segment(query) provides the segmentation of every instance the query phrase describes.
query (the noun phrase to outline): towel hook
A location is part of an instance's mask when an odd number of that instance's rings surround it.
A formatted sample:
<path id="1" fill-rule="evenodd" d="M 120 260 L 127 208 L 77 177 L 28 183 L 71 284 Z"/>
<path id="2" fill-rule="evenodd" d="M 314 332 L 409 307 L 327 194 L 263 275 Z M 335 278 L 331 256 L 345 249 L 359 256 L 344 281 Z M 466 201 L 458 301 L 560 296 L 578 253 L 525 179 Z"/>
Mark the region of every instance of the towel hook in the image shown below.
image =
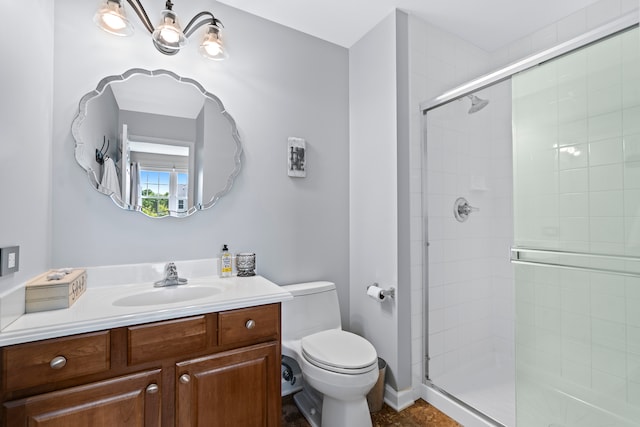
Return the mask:
<path id="1" fill-rule="evenodd" d="M 95 157 L 98 164 L 102 165 L 104 164 L 104 160 L 108 158 L 108 157 L 107 153 L 109 148 L 110 142 L 109 140 L 106 140 L 106 136 L 103 136 L 103 143 L 101 148 L 99 151 L 96 147 Z M 105 143 L 106 145 L 106 150 L 105 147 Z"/>

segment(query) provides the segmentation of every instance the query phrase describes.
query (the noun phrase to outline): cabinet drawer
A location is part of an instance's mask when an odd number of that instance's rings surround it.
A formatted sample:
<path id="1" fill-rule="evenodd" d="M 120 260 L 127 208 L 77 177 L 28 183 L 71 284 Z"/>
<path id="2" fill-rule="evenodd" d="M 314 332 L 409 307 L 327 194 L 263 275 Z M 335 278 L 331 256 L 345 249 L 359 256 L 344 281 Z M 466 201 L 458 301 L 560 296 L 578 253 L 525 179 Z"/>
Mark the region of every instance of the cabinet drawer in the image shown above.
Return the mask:
<path id="1" fill-rule="evenodd" d="M 3 370 L 6 374 L 4 386 L 6 391 L 21 389 L 110 370 L 110 331 L 99 332 L 11 346 L 3 349 Z"/>
<path id="2" fill-rule="evenodd" d="M 215 332 L 215 315 L 202 315 L 192 317 L 132 327 L 128 327 L 128 361 L 130 365 L 183 355 L 204 350 L 208 347 L 208 336 L 215 337 L 214 332 L 208 333 L 208 329 Z M 210 321 L 211 326 L 207 327 Z"/>
<path id="3" fill-rule="evenodd" d="M 219 313 L 219 332 L 218 341 L 220 346 L 231 345 L 240 343 L 247 344 L 253 342 L 259 342 L 268 339 L 276 339 L 279 337 L 280 319 L 280 308 L 279 304 L 271 304 L 262 306 L 233 310 Z"/>

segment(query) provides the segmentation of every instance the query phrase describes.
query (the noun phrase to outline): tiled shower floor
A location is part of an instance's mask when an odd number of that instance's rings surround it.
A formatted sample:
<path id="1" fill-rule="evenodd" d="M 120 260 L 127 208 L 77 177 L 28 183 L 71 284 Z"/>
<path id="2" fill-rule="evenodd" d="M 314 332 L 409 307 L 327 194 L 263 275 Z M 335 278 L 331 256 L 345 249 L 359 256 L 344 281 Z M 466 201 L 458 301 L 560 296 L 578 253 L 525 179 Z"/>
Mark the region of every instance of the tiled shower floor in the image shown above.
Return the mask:
<path id="1" fill-rule="evenodd" d="M 478 359 L 463 368 L 438 378 L 433 379 L 434 384 L 466 403 L 507 426 L 515 426 L 515 368 L 513 359 L 503 358 L 499 364 L 495 356 Z"/>

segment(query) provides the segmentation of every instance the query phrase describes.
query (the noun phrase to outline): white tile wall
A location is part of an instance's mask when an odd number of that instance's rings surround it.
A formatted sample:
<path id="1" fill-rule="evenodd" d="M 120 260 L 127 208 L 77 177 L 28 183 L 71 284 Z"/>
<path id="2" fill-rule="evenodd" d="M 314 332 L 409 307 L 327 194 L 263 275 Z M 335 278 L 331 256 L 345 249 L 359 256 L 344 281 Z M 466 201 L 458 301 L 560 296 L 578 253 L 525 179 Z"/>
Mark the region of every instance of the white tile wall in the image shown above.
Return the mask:
<path id="1" fill-rule="evenodd" d="M 514 82 L 514 122 L 518 124 L 515 133 L 519 147 L 515 157 L 517 172 L 516 180 L 521 196 L 515 200 L 516 230 L 521 241 L 555 247 L 572 244 L 572 249 L 587 241 L 601 248 L 612 248 L 623 251 L 634 244 L 627 238 L 636 221 L 625 219 L 625 212 L 635 211 L 637 193 L 632 191 L 627 195 L 624 190 L 638 187 L 640 171 L 635 161 L 640 133 L 640 104 L 622 103 L 622 89 L 638 86 L 638 76 L 622 71 L 636 66 L 638 60 L 637 37 L 632 31 L 619 37 L 609 39 L 591 48 L 580 51 L 521 75 Z M 568 116 L 552 105 L 561 105 L 566 97 L 587 100 L 588 110 Z M 619 76 L 622 82 L 611 85 L 612 76 Z M 555 82 L 560 90 L 553 91 L 548 86 Z M 558 128 L 557 137 L 548 129 Z M 606 91 L 613 92 L 616 96 L 602 95 Z M 559 219 L 556 223 L 550 218 L 557 214 Z M 585 63 L 590 74 L 585 77 Z M 540 177 L 540 172 L 546 172 L 544 177 Z"/>
<path id="2" fill-rule="evenodd" d="M 513 77 L 514 113 L 516 244 L 536 244 L 544 247 L 575 250 L 577 242 L 589 251 L 638 255 L 640 244 L 637 221 L 640 204 L 636 163 L 640 130 L 640 106 L 636 97 L 623 97 L 623 93 L 634 92 L 639 83 L 637 75 L 626 70 L 637 66 L 639 33 L 636 29 Z M 640 408 L 639 389 L 640 379 L 640 331 L 640 280 L 607 274 L 524 267 L 519 266 L 516 271 L 517 331 L 517 370 L 524 375 L 544 373 L 555 386 L 569 393 L 576 393 L 595 406 L 615 412 L 623 419 L 637 421 Z M 556 214 L 552 202 L 548 208 L 536 209 L 530 202 L 550 190 L 549 196 L 558 200 Z M 589 108 L 571 113 L 563 108 L 563 96 L 582 100 Z M 558 179 L 555 188 L 551 179 L 537 190 L 539 178 L 534 171 L 553 172 L 557 160 Z M 544 115 L 539 119 L 530 113 L 544 110 L 551 102 L 560 105 L 555 118 Z M 604 12 L 603 4 L 610 5 L 617 2 L 606 1 L 586 10 L 588 22 Z M 556 140 L 549 140 L 549 132 L 536 130 L 555 125 L 561 130 Z M 557 84 L 556 98 L 549 98 L 549 84 L 554 77 Z M 550 232 L 550 215 L 557 215 L 558 233 Z M 549 143 L 557 154 L 556 158 L 549 154 Z M 532 402 L 519 400 L 519 408 Z M 518 385 L 519 394 L 523 396 L 527 393 Z M 586 406 L 575 411 L 587 411 Z"/>
<path id="3" fill-rule="evenodd" d="M 426 152 L 427 174 L 426 208 L 428 213 L 429 255 L 428 275 L 430 295 L 430 323 L 429 334 L 430 378 L 437 384 L 440 379 L 478 359 L 513 358 L 514 320 L 512 271 L 507 259 L 509 245 L 512 240 L 511 172 L 510 93 L 508 83 L 476 93 L 479 97 L 491 99 L 489 106 L 473 115 L 467 113 L 471 103 L 466 99 L 452 102 L 429 112 L 427 122 Z M 459 197 L 465 197 L 472 205 L 481 208 L 464 223 L 457 222 L 453 214 L 453 203 Z"/>
<path id="4" fill-rule="evenodd" d="M 551 25 L 520 39 L 515 41 L 496 51 L 491 53 L 493 68 L 499 68 L 530 54 L 537 52 L 546 48 L 569 40 L 619 17 L 628 13 L 632 13 L 638 9 L 640 3 L 636 0 L 600 0 L 572 14 Z"/>

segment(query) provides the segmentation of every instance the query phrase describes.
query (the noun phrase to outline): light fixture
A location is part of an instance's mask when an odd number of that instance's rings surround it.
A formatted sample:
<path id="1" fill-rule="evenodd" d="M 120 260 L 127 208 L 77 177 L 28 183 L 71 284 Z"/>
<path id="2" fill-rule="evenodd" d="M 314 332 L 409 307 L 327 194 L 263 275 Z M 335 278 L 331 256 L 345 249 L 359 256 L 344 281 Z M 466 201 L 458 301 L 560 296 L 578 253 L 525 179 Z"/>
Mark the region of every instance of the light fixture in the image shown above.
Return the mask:
<path id="1" fill-rule="evenodd" d="M 153 43 L 157 50 L 166 55 L 176 55 L 186 43 L 188 38 L 200 27 L 205 26 L 204 37 L 199 49 L 201 55 L 209 59 L 224 60 L 227 56 L 220 34 L 220 28 L 222 24 L 211 12 L 205 11 L 196 14 L 189 22 L 183 31 L 175 14 L 171 0 L 167 0 L 165 6 L 160 23 L 155 28 L 139 0 L 126 0 L 151 35 Z M 94 17 L 94 22 L 105 31 L 118 36 L 127 36 L 133 34 L 133 24 L 127 19 L 122 0 L 104 0 Z"/>
<path id="2" fill-rule="evenodd" d="M 127 36 L 133 34 L 133 27 L 126 17 L 120 1 L 106 1 L 94 16 L 94 22 L 105 31 L 118 36 Z"/>
<path id="3" fill-rule="evenodd" d="M 210 25 L 207 30 L 205 37 L 199 48 L 200 53 L 205 57 L 216 60 L 220 60 L 225 59 L 226 55 L 226 51 L 220 38 L 220 31 L 218 27 L 214 25 Z"/>

